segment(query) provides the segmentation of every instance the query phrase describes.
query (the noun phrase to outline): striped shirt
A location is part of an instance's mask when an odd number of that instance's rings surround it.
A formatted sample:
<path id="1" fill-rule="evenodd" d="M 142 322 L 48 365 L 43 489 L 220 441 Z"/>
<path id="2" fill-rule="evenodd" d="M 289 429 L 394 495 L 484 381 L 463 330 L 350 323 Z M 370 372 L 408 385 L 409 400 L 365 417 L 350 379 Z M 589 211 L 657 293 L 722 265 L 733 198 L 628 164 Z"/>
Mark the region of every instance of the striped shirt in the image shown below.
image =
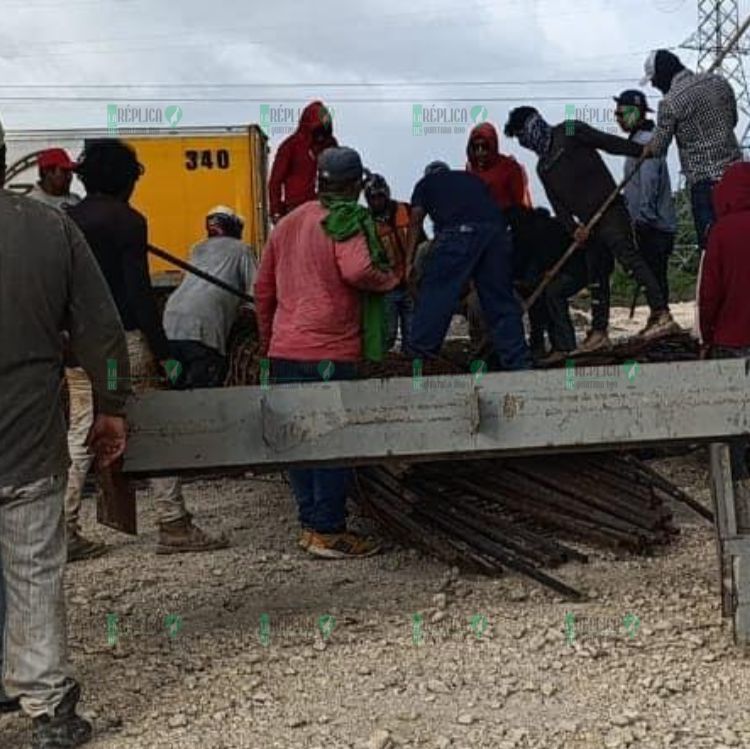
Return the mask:
<path id="1" fill-rule="evenodd" d="M 731 86 L 722 76 L 704 73 L 696 74 L 684 69 L 674 77 L 670 90 L 659 104 L 657 126 L 652 143 L 656 156 L 665 155 L 673 137 L 677 140 L 682 169 L 690 186 L 705 180 L 718 181 L 730 164 L 742 160 L 742 153 L 734 131 L 738 121 L 736 97 Z"/>

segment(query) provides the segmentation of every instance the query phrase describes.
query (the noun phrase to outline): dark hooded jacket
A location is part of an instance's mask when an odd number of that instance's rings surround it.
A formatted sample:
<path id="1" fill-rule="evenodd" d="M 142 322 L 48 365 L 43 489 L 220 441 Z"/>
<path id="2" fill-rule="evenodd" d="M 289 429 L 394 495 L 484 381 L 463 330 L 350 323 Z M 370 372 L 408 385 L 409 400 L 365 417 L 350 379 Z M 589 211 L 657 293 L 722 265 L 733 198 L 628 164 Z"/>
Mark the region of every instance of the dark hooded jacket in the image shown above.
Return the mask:
<path id="1" fill-rule="evenodd" d="M 330 114 L 321 101 L 315 101 L 306 106 L 301 115 L 297 130 L 282 142 L 278 149 L 273 165 L 269 182 L 269 198 L 271 215 L 284 215 L 300 205 L 316 198 L 317 156 L 327 148 L 339 145 L 331 134 L 322 145 L 314 143 L 312 136 L 314 130 L 330 120 Z"/>
<path id="2" fill-rule="evenodd" d="M 499 138 L 495 127 L 489 122 L 478 124 L 472 131 L 467 146 L 467 171 L 477 176 L 488 186 L 493 197 L 503 211 L 515 206 L 531 207 L 531 203 L 526 173 L 522 166 L 512 157 L 504 155 L 499 152 Z M 474 156 L 472 149 L 473 142 L 480 139 L 487 141 L 490 151 L 487 164 L 484 168 L 480 168 Z"/>
<path id="3" fill-rule="evenodd" d="M 548 153 L 538 161 L 537 172 L 556 216 L 571 234 L 575 229 L 578 222 L 587 223 L 615 189 L 616 185 L 598 150 L 614 155 L 639 157 L 644 147 L 636 143 L 598 130 L 581 121 L 569 120 L 552 128 L 552 142 Z M 624 207 L 624 203 L 621 197 L 618 202 Z"/>
<path id="4" fill-rule="evenodd" d="M 710 231 L 708 248 L 704 259 L 699 298 L 701 333 L 706 344 L 730 347 L 750 347 L 750 239 L 750 163 L 741 162 L 730 166 L 719 184 L 714 188 L 713 199 L 717 220 Z"/>

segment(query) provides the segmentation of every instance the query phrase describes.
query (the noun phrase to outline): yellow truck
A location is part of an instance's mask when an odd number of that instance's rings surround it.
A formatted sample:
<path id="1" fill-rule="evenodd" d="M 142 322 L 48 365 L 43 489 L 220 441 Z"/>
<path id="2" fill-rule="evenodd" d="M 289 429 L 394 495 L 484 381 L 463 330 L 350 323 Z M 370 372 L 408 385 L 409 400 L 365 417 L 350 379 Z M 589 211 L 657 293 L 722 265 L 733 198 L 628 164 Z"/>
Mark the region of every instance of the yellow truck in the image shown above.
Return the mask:
<path id="1" fill-rule="evenodd" d="M 268 140 L 258 125 L 226 127 L 196 127 L 173 129 L 136 129 L 115 133 L 105 130 L 84 129 L 76 130 L 11 131 L 6 133 L 9 171 L 5 187 L 22 193 L 30 191 L 37 178 L 36 153 L 50 147 L 64 147 L 76 160 L 89 139 L 119 137 L 134 147 L 145 171 L 136 188 L 131 204 L 149 219 L 149 243 L 187 261 L 191 245 L 205 237 L 204 215 L 214 206 L 220 204 L 231 206 L 245 219 L 244 239 L 259 254 L 266 240 L 268 230 L 267 187 Z M 150 255 L 150 266 L 154 285 L 175 286 L 183 273 L 159 258 Z M 75 179 L 72 190 L 82 196 L 86 193 L 82 185 Z"/>

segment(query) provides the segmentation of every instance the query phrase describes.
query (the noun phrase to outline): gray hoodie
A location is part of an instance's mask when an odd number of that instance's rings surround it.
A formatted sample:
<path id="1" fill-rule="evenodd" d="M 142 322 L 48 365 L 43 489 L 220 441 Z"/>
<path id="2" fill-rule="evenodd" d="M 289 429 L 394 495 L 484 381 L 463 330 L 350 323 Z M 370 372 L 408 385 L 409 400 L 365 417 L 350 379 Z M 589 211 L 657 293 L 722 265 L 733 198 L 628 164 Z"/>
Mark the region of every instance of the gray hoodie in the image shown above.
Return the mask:
<path id="1" fill-rule="evenodd" d="M 639 223 L 669 233 L 675 233 L 677 228 L 677 217 L 672 193 L 670 177 L 665 157 L 647 159 L 634 177 L 624 189 L 624 195 L 633 223 Z M 640 145 L 645 145 L 651 141 L 654 135 L 654 130 L 641 129 L 631 135 L 630 140 Z M 629 176 L 633 171 L 638 160 L 634 158 L 627 158 L 625 164 L 625 177 Z"/>

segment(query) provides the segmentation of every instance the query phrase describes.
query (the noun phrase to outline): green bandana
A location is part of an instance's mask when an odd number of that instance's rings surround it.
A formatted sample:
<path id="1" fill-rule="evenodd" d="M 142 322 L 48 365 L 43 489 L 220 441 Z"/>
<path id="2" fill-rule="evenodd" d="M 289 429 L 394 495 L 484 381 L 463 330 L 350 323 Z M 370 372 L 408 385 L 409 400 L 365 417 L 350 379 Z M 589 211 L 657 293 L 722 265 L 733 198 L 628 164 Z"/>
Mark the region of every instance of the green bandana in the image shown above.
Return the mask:
<path id="1" fill-rule="evenodd" d="M 373 266 L 382 271 L 390 270 L 389 259 L 380 241 L 375 223 L 368 209 L 354 201 L 328 196 L 321 196 L 320 203 L 329 210 L 329 214 L 322 222 L 325 233 L 337 242 L 343 242 L 361 233 L 365 236 Z M 386 320 L 384 298 L 382 294 L 363 292 L 362 305 L 363 353 L 365 359 L 378 362 L 383 360 L 386 333 Z"/>

